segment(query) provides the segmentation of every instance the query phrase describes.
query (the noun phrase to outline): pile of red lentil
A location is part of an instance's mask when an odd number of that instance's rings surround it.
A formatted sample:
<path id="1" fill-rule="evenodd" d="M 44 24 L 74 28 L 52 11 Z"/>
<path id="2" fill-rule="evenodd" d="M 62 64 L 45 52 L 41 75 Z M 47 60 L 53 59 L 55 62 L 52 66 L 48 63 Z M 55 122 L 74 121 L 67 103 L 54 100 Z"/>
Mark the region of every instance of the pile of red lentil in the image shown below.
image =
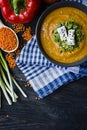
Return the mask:
<path id="1" fill-rule="evenodd" d="M 22 24 L 13 24 L 12 26 L 14 31 L 17 33 L 22 32 L 21 38 L 27 42 L 28 41 L 32 38 L 33 34 L 32 36 L 32 32 L 31 27 L 26 27 Z M 20 54 L 22 47 L 23 49 L 24 43 L 20 43 L 19 47 L 16 51 L 12 53 L 6 54 L 6 59 L 10 68 L 12 69 L 15 68 L 16 64 L 16 59 L 15 61 L 16 57 Z"/>
<path id="2" fill-rule="evenodd" d="M 0 47 L 4 50 L 9 51 L 14 50 L 17 46 L 17 41 L 16 37 L 12 31 L 8 28 L 4 27 L 0 28 Z M 9 39 L 9 37 L 10 37 L 10 38 Z"/>

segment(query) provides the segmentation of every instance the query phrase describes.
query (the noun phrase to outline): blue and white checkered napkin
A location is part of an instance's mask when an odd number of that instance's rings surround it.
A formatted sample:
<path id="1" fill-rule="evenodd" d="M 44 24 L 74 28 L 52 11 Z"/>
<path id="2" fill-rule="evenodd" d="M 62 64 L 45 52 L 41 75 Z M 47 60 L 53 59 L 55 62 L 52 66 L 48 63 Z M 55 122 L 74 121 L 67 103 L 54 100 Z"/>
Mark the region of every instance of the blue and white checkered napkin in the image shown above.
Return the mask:
<path id="1" fill-rule="evenodd" d="M 16 61 L 19 68 L 24 74 L 25 75 L 27 80 L 29 81 L 32 86 L 34 90 L 38 95 L 40 98 L 44 98 L 46 96 L 50 94 L 64 84 L 66 84 L 73 81 L 83 77 L 86 76 L 87 76 L 87 62 L 79 66 L 71 67 L 63 67 L 55 65 L 46 59 L 41 52 L 38 47 L 38 45 L 36 41 L 36 37 L 34 36 L 27 44 L 22 50 Z"/>
<path id="2" fill-rule="evenodd" d="M 42 98 L 50 94 L 64 84 L 65 84 L 78 79 L 84 76 L 87 76 L 87 63 L 82 64 L 84 65 L 73 67 L 63 67 L 55 65 L 46 59 L 42 54 L 38 47 L 38 45 L 36 41 L 36 37 L 34 36 L 27 44 L 23 49 L 18 57 L 16 61 L 18 66 L 22 72 L 23 72 L 27 79 L 30 83 L 32 86 L 34 90 L 39 96 L 41 98 Z"/>

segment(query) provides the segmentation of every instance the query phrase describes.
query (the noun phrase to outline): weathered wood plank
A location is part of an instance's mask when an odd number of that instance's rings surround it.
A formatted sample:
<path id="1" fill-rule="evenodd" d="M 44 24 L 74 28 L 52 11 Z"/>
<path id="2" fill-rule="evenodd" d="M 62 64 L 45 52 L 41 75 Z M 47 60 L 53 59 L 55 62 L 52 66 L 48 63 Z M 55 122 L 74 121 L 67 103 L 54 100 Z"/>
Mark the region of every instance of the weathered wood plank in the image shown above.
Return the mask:
<path id="1" fill-rule="evenodd" d="M 62 87 L 49 96 L 42 100 L 38 101 L 35 99 L 36 95 L 32 88 L 27 88 L 23 87 L 25 91 L 27 92 L 29 98 L 25 99 L 21 96 L 18 102 L 13 104 L 12 106 L 8 106 L 8 105 L 5 99 L 4 98 L 3 107 L 1 111 L 0 109 L 0 130 L 23 130 L 31 130 L 35 129 L 48 130 L 52 130 L 57 129 L 62 130 L 66 129 L 75 130 L 86 130 L 87 128 L 87 84 L 86 82 L 87 78 L 82 78 L 84 79 L 79 80 L 68 85 Z M 24 80 L 23 82 L 19 81 L 19 83 L 23 86 L 24 86 Z"/>

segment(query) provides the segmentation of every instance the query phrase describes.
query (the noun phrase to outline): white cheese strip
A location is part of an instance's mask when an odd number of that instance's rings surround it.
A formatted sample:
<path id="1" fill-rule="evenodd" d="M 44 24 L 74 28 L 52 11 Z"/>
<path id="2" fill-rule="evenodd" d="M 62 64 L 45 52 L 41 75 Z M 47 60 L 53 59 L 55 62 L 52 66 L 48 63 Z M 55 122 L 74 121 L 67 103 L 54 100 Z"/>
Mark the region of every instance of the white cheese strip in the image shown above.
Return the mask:
<path id="1" fill-rule="evenodd" d="M 65 26 L 63 26 L 57 29 L 57 30 L 60 36 L 61 41 L 63 41 L 67 40 L 67 32 Z"/>
<path id="2" fill-rule="evenodd" d="M 68 45 L 75 45 L 75 34 L 74 36 L 75 30 L 71 29 L 72 30 L 68 30 L 68 38 L 67 36 Z"/>
<path id="3" fill-rule="evenodd" d="M 68 45 L 75 45 L 75 40 L 72 39 L 72 41 L 69 37 L 68 39 L 67 37 Z"/>
<path id="4" fill-rule="evenodd" d="M 69 38 L 74 39 L 75 35 L 74 36 L 75 30 L 74 29 L 70 29 L 69 31 L 68 29 L 68 37 L 71 37 Z"/>

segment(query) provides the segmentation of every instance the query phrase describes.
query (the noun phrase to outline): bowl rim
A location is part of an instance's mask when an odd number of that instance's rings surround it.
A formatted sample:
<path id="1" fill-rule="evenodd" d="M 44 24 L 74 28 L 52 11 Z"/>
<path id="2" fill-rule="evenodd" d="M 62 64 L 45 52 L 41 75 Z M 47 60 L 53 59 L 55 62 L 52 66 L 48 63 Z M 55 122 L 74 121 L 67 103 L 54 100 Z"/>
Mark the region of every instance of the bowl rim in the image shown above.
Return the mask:
<path id="1" fill-rule="evenodd" d="M 54 10 L 58 8 L 65 7 L 71 7 L 76 8 L 82 11 L 87 14 L 87 7 L 86 6 L 82 4 L 77 2 L 67 1 L 65 2 L 58 2 L 54 4 L 49 7 L 42 13 L 37 22 L 35 32 L 36 36 L 36 40 L 40 50 L 43 55 L 43 57 L 44 55 L 46 59 L 52 63 L 56 65 L 58 65 L 68 67 L 79 65 L 87 61 L 87 56 L 85 56 L 80 60 L 75 62 L 69 63 L 65 63 L 57 61 L 53 59 L 49 56 L 48 55 L 44 50 L 41 43 L 40 37 L 40 33 L 39 33 L 44 19 L 46 16 Z"/>

